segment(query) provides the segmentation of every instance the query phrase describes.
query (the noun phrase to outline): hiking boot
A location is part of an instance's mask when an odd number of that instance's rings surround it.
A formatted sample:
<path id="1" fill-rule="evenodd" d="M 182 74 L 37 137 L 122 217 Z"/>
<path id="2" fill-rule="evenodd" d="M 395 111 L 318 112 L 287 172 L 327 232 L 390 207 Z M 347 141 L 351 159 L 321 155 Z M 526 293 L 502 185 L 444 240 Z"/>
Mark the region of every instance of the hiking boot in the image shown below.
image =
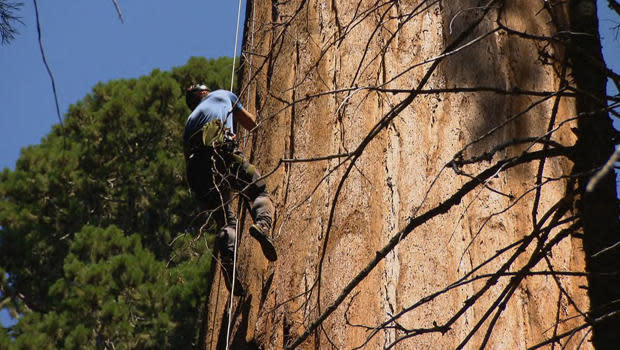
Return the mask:
<path id="1" fill-rule="evenodd" d="M 253 224 L 249 230 L 250 235 L 256 239 L 259 243 L 261 247 L 263 253 L 266 258 L 270 261 L 277 261 L 277 253 L 272 241 L 267 235 L 267 234 L 258 224 Z"/>
<path id="2" fill-rule="evenodd" d="M 222 273 L 224 277 L 224 281 L 227 289 L 231 292 L 231 283 L 233 275 L 233 267 L 234 265 L 232 257 L 226 257 L 222 256 L 221 261 L 221 265 Z M 238 269 L 235 273 L 235 277 L 234 290 L 233 294 L 236 296 L 243 296 L 245 293 L 239 277 Z"/>

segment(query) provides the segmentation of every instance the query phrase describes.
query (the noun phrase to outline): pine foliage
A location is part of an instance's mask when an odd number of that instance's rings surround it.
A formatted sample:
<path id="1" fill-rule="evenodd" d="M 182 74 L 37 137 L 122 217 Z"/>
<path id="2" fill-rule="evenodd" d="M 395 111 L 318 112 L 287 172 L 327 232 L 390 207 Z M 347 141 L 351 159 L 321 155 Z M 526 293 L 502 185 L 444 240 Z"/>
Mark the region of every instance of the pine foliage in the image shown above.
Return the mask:
<path id="1" fill-rule="evenodd" d="M 17 2 L 9 0 L 0 0 L 0 43 L 5 45 L 10 43 L 15 37 L 18 33 L 16 28 L 16 24 L 23 24 L 20 17 L 16 14 L 20 11 L 23 4 L 22 2 Z"/>
<path id="2" fill-rule="evenodd" d="M 230 87 L 231 58 L 211 59 L 191 58 L 186 65 L 167 72 L 155 70 L 148 76 L 99 83 L 80 101 L 70 107 L 64 121 L 64 128 L 58 125 L 39 144 L 24 148 L 14 170 L 5 169 L 0 174 L 0 273 L 0 306 L 19 316 L 16 326 L 0 330 L 0 347 L 33 348 L 189 348 L 196 342 L 200 326 L 200 314 L 208 287 L 212 234 L 197 235 L 202 223 L 186 185 L 182 149 L 183 126 L 189 111 L 184 103 L 183 88 L 193 82 L 205 82 L 215 89 Z"/>

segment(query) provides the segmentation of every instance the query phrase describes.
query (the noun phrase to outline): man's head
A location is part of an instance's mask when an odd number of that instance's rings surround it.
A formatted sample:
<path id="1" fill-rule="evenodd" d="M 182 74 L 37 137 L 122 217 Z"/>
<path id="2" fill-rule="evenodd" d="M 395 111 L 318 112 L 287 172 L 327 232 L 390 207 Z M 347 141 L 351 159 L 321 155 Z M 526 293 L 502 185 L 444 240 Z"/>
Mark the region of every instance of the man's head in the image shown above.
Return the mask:
<path id="1" fill-rule="evenodd" d="M 193 111 L 204 98 L 209 94 L 210 90 L 206 85 L 202 84 L 195 84 L 188 87 L 185 94 L 185 98 L 187 106 Z"/>

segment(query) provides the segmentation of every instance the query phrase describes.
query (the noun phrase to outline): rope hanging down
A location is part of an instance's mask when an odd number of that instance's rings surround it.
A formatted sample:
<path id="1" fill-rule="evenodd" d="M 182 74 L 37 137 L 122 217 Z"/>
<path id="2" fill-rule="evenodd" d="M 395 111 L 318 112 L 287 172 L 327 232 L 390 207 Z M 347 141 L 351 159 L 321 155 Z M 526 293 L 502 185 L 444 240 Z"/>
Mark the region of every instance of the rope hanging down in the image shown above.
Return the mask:
<path id="1" fill-rule="evenodd" d="M 237 214 L 237 219 L 235 227 L 235 235 L 234 246 L 232 279 L 231 283 L 230 298 L 230 303 L 228 313 L 228 321 L 226 337 L 226 349 L 228 350 L 230 345 L 230 333 L 232 321 L 232 310 L 233 306 L 236 275 L 237 251 L 238 244 L 239 230 L 240 210 L 241 206 L 239 204 Z M 232 93 L 234 85 L 235 67 L 237 51 L 238 41 L 238 37 L 240 22 L 241 10 L 241 6 L 242 0 L 238 0 L 238 10 L 236 28 L 235 35 L 235 39 L 232 70 L 231 77 L 231 85 L 230 90 Z"/>
<path id="2" fill-rule="evenodd" d="M 235 38 L 234 52 L 233 57 L 233 61 L 231 79 L 231 85 L 230 90 L 232 93 L 234 84 L 235 67 L 238 43 L 238 38 L 240 22 L 241 10 L 241 6 L 242 0 L 239 0 L 238 5 L 238 11 L 236 27 Z"/>

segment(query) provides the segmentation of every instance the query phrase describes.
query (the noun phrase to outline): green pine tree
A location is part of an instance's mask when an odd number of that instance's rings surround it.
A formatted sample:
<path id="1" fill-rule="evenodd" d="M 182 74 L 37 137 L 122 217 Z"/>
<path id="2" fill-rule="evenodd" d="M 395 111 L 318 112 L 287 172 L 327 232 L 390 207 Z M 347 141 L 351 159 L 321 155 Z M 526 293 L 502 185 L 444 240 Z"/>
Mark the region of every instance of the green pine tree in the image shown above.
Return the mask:
<path id="1" fill-rule="evenodd" d="M 0 333 L 0 347 L 4 349 L 7 342 L 18 348 L 100 348 L 110 341 L 117 348 L 160 348 L 165 345 L 184 349 L 196 340 L 200 319 L 199 313 L 206 293 L 212 235 L 197 236 L 202 221 L 187 188 L 182 150 L 183 127 L 189 111 L 185 105 L 183 91 L 189 83 L 204 82 L 215 88 L 230 88 L 231 58 L 211 59 L 191 58 L 186 65 L 167 72 L 155 70 L 148 76 L 97 84 L 84 99 L 70 107 L 64 121 L 64 129 L 57 125 L 39 144 L 23 149 L 14 171 L 7 169 L 0 173 L 0 271 L 0 305 L 20 315 L 17 325 Z"/>

